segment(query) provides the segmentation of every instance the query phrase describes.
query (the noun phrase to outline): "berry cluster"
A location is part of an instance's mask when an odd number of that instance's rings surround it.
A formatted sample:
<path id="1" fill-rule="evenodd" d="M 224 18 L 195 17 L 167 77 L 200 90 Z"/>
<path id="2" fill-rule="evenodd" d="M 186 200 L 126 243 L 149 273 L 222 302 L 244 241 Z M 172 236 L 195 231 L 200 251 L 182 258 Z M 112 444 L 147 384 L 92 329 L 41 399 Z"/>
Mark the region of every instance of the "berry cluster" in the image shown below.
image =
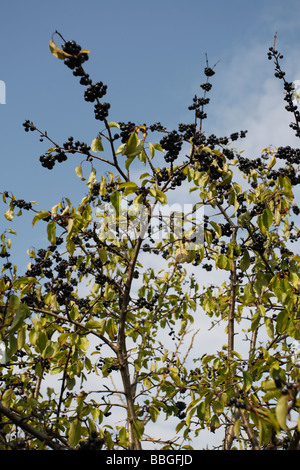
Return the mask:
<path id="1" fill-rule="evenodd" d="M 97 99 L 97 102 L 94 107 L 94 112 L 96 120 L 104 121 L 107 117 L 109 112 L 110 104 L 108 103 L 100 103 L 98 100 L 102 98 L 106 94 L 107 90 L 107 85 L 104 85 L 101 81 L 93 84 L 89 76 L 84 70 L 82 66 L 84 62 L 88 60 L 88 54 L 85 52 L 81 52 L 81 47 L 74 41 L 67 41 L 62 45 L 62 49 L 67 53 L 72 55 L 72 57 L 65 58 L 64 62 L 69 68 L 73 70 L 73 75 L 81 77 L 80 80 L 80 84 L 88 87 L 85 92 L 84 97 L 85 101 L 89 102 L 93 102 Z"/>
<path id="2" fill-rule="evenodd" d="M 176 416 L 181 420 L 185 418 L 186 417 L 186 413 L 184 413 L 185 408 L 186 410 L 186 406 L 185 402 L 181 401 L 177 401 L 175 404 L 176 408 L 177 408 L 177 412 Z"/>
<path id="3" fill-rule="evenodd" d="M 165 136 L 160 140 L 160 143 L 163 148 L 166 152 L 165 157 L 164 155 L 165 160 L 167 163 L 171 163 L 175 161 L 178 157 L 182 147 L 182 138 L 176 131 L 172 131 Z"/>
<path id="4" fill-rule="evenodd" d="M 64 62 L 73 72 L 74 76 L 85 76 L 85 73 L 81 65 L 88 60 L 88 53 L 81 53 L 81 47 L 74 41 L 66 41 L 62 46 L 63 51 L 72 56 L 65 59 Z"/>
<path id="5" fill-rule="evenodd" d="M 292 147 L 288 146 L 283 147 L 281 146 L 277 148 L 276 157 L 276 158 L 286 160 L 287 163 L 294 164 L 299 164 L 300 160 L 300 149 L 296 148 L 297 149 L 290 148 Z"/>
<path id="6" fill-rule="evenodd" d="M 90 102 L 94 102 L 97 98 L 100 99 L 106 94 L 107 90 L 107 85 L 104 85 L 101 81 L 96 83 L 89 86 L 86 90 L 84 96 L 85 101 Z"/>
<path id="7" fill-rule="evenodd" d="M 50 153 L 47 153 L 43 155 L 41 155 L 39 159 L 43 167 L 44 167 L 50 170 L 54 167 L 56 162 L 60 163 L 67 160 L 67 157 L 65 153 L 59 149 L 58 149 L 56 154 L 54 155 Z"/>
<path id="8" fill-rule="evenodd" d="M 159 122 L 157 122 L 153 124 L 148 127 L 151 132 L 156 132 L 154 131 L 161 132 L 167 132 L 167 129 Z"/>
<path id="9" fill-rule="evenodd" d="M 67 153 L 72 153 L 79 152 L 89 156 L 91 148 L 85 142 L 81 142 L 77 140 L 74 143 L 74 137 L 70 136 L 67 142 L 63 143 L 63 147 L 57 147 L 53 149 L 45 154 L 40 156 L 40 161 L 43 167 L 47 168 L 51 170 L 54 166 L 56 162 L 60 163 L 67 160 Z"/>
<path id="10" fill-rule="evenodd" d="M 183 140 L 188 141 L 193 137 L 196 131 L 196 125 L 194 124 L 186 124 L 180 123 L 178 126 L 178 130 L 181 134 L 182 133 Z"/>
<path id="11" fill-rule="evenodd" d="M 276 50 L 274 46 L 269 48 L 268 55 L 268 60 L 274 59 L 275 68 L 275 72 L 274 74 L 276 78 L 283 80 L 285 95 L 284 99 L 287 103 L 285 109 L 289 112 L 293 113 L 295 121 L 296 122 L 290 123 L 290 127 L 294 130 L 297 137 L 300 137 L 300 113 L 297 106 L 294 102 L 295 98 L 294 97 L 294 82 L 288 82 L 285 78 L 285 74 L 280 67 L 279 60 L 283 59 L 283 55 L 282 55 Z"/>
<path id="12" fill-rule="evenodd" d="M 109 103 L 96 103 L 94 109 L 95 119 L 97 120 L 104 121 L 107 117 L 109 113 L 110 105 Z"/>
<path id="13" fill-rule="evenodd" d="M 29 201 L 29 203 L 22 199 L 18 200 L 13 200 L 12 202 L 14 206 L 19 208 L 21 209 L 28 210 L 32 209 L 32 205 Z"/>
<path id="14" fill-rule="evenodd" d="M 136 303 L 139 308 L 143 308 L 152 309 L 156 303 L 159 297 L 159 294 L 155 293 L 157 294 L 154 294 L 151 300 L 152 301 L 147 301 L 145 298 L 141 297 L 136 300 Z"/>
<path id="15" fill-rule="evenodd" d="M 23 124 L 23 125 L 25 132 L 33 131 L 37 129 L 36 128 L 33 123 L 29 120 L 25 120 Z"/>
<path id="16" fill-rule="evenodd" d="M 52 277 L 52 274 L 48 276 L 47 273 L 47 269 L 51 268 L 51 267 L 53 263 L 52 261 L 49 257 L 45 259 L 47 251 L 43 249 L 41 249 L 37 251 L 36 257 L 30 268 L 25 274 L 27 276 L 39 276 L 43 275 L 43 273 L 48 277 Z"/>
<path id="17" fill-rule="evenodd" d="M 169 173 L 167 169 L 167 168 L 163 167 L 157 174 L 157 179 L 158 183 L 164 182 L 168 181 L 169 177 Z"/>
<path id="18" fill-rule="evenodd" d="M 186 180 L 187 176 L 183 173 L 183 171 L 179 169 L 174 173 L 173 174 L 171 188 L 173 189 L 176 187 L 181 186 L 183 181 Z"/>
<path id="19" fill-rule="evenodd" d="M 207 66 L 206 68 L 205 66 L 204 73 L 207 77 L 210 77 L 214 75 L 215 74 L 214 70 L 210 67 Z"/>
<path id="20" fill-rule="evenodd" d="M 193 99 L 193 104 L 189 106 L 188 110 L 195 110 L 195 116 L 201 120 L 206 118 L 208 116 L 207 115 L 203 110 L 203 106 L 209 103 L 210 100 L 207 98 L 199 98 L 195 95 Z"/>
<path id="21" fill-rule="evenodd" d="M 92 430 L 90 437 L 85 441 L 80 441 L 79 444 L 79 450 L 85 450 L 83 451 L 92 450 L 101 450 L 101 449 L 104 444 L 104 439 L 99 437 L 97 432 L 93 431 Z"/>
<path id="22" fill-rule="evenodd" d="M 265 249 L 264 244 L 266 241 L 267 237 L 264 235 L 260 233 L 257 233 L 255 237 L 255 241 L 252 246 L 253 250 L 259 253 L 264 253 Z"/>
<path id="23" fill-rule="evenodd" d="M 134 123 L 129 121 L 128 123 L 120 122 L 119 123 L 121 133 L 120 131 L 121 142 L 123 143 L 125 143 L 127 142 L 130 135 L 133 131 L 135 127 L 135 125 Z"/>

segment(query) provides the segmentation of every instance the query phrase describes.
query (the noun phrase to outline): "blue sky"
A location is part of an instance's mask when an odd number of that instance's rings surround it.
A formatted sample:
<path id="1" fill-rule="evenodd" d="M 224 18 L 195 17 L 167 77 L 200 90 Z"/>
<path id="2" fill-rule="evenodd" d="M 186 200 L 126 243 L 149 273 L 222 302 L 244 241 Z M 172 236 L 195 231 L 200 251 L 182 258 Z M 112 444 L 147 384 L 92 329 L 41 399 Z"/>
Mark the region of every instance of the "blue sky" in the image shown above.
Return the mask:
<path id="1" fill-rule="evenodd" d="M 84 88 L 62 62 L 51 55 L 48 44 L 53 32 L 57 29 L 67 39 L 74 39 L 83 47 L 91 51 L 86 70 L 95 81 L 101 80 L 108 85 L 107 99 L 111 104 L 110 119 L 117 121 L 131 121 L 150 124 L 159 121 L 169 128 L 176 128 L 179 122 L 189 122 L 192 118 L 187 108 L 194 94 L 202 94 L 199 86 L 204 80 L 205 53 L 211 66 L 219 61 L 212 81 L 213 85 L 205 132 L 221 135 L 248 128 L 248 138 L 242 142 L 248 152 L 254 153 L 266 145 L 295 144 L 295 139 L 288 127 L 289 117 L 284 108 L 281 85 L 273 75 L 273 68 L 266 55 L 276 30 L 278 34 L 277 44 L 285 57 L 284 66 L 291 80 L 300 79 L 300 52 L 299 47 L 300 5 L 297 0 L 255 0 L 251 2 L 210 0 L 155 0 L 148 2 L 133 0 L 96 1 L 92 0 L 81 2 L 74 0 L 44 2 L 33 0 L 24 1 L 3 1 L 1 5 L 1 58 L 0 79 L 6 84 L 6 104 L 0 104 L 1 171 L 0 176 L 0 189 L 12 191 L 18 198 L 38 201 L 40 210 L 51 207 L 67 195 L 76 203 L 80 201 L 86 189 L 73 170 L 80 162 L 77 156 L 49 171 L 41 167 L 38 157 L 50 147 L 46 142 L 40 143 L 36 133 L 25 133 L 22 124 L 25 119 L 29 119 L 61 144 L 71 135 L 90 144 L 100 129 L 93 117 L 93 106 L 83 100 Z M 27 231 L 22 240 L 32 239 L 36 232 L 24 225 L 21 230 Z M 0 231 L 4 230 L 7 221 L 0 219 Z M 99 166 L 99 173 L 105 170 Z"/>
<path id="2" fill-rule="evenodd" d="M 38 157 L 50 147 L 46 142 L 40 143 L 36 133 L 25 133 L 22 124 L 25 119 L 29 119 L 61 144 L 71 135 L 90 144 L 100 129 L 93 117 L 93 106 L 83 100 L 84 88 L 62 62 L 51 55 L 48 44 L 53 32 L 57 30 L 67 39 L 75 39 L 82 47 L 91 50 L 86 69 L 94 81 L 102 81 L 108 85 L 107 99 L 111 104 L 110 120 L 131 121 L 150 124 L 159 121 L 169 128 L 176 128 L 179 122 L 189 122 L 192 118 L 187 108 L 195 93 L 202 94 L 199 86 L 205 79 L 203 73 L 206 52 L 211 66 L 217 62 L 205 131 L 220 136 L 248 128 L 248 138 L 242 142 L 250 153 L 270 144 L 294 143 L 293 133 L 288 128 L 289 117 L 284 109 L 280 85 L 273 75 L 273 68 L 266 55 L 268 48 L 273 42 L 274 32 L 278 32 L 278 46 L 285 56 L 285 67 L 291 80 L 300 79 L 300 52 L 299 47 L 300 5 L 297 0 L 255 0 L 251 2 L 211 0 L 155 0 L 144 2 L 133 0 L 96 1 L 88 0 L 81 2 L 74 0 L 43 2 L 34 0 L 22 1 L 3 1 L 1 3 L 1 58 L 0 79 L 6 84 L 6 105 L 0 104 L 1 171 L 0 176 L 0 189 L 12 191 L 18 198 L 38 201 L 40 210 L 51 207 L 67 195 L 76 203 L 80 201 L 85 191 L 83 183 L 75 176 L 74 167 L 80 163 L 79 157 L 75 157 L 49 171 L 41 167 Z M 23 225 L 24 234 L 22 241 L 27 241 L 26 249 L 38 230 Z M 6 222 L 2 217 L 0 221 L 0 232 L 6 228 Z"/>

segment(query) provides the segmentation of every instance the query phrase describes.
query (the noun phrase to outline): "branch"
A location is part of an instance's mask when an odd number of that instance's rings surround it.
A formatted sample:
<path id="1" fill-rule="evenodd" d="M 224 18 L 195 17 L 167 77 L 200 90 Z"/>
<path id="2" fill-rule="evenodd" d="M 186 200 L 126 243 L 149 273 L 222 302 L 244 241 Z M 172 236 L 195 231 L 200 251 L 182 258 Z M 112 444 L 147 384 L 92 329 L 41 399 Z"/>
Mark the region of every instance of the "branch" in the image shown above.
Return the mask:
<path id="1" fill-rule="evenodd" d="M 0 412 L 12 421 L 15 425 L 19 427 L 24 431 L 30 434 L 42 442 L 43 442 L 53 450 L 66 450 L 66 447 L 61 445 L 54 441 L 52 439 L 49 435 L 35 428 L 27 423 L 21 416 L 7 408 L 0 402 Z"/>

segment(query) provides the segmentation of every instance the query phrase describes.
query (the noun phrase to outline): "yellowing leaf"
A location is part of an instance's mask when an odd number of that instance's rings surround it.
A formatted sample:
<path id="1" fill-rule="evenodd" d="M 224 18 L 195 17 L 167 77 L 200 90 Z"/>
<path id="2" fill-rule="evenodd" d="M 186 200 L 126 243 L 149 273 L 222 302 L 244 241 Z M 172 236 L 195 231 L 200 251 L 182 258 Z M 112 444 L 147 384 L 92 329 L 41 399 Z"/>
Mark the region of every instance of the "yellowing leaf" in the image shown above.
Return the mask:
<path id="1" fill-rule="evenodd" d="M 120 125 L 117 123 L 113 121 L 112 120 L 109 124 L 108 122 L 109 127 L 115 127 L 119 129 L 120 129 Z"/>
<path id="2" fill-rule="evenodd" d="M 93 140 L 91 144 L 91 149 L 93 152 L 102 151 L 104 150 L 101 139 L 102 138 L 98 137 L 94 139 Z"/>
<path id="3" fill-rule="evenodd" d="M 59 59 L 63 60 L 67 58 L 67 57 L 71 57 L 73 56 L 65 52 L 57 46 L 53 40 L 51 39 L 49 43 L 50 50 L 53 55 Z"/>
<path id="4" fill-rule="evenodd" d="M 186 249 L 182 248 L 178 248 L 176 251 L 174 256 L 177 263 L 181 263 L 186 262 L 189 258 L 189 253 Z"/>
<path id="5" fill-rule="evenodd" d="M 287 412 L 288 410 L 287 397 L 286 395 L 282 395 L 278 400 L 275 411 L 276 417 L 281 429 L 285 430 L 287 429 L 286 422 Z"/>
<path id="6" fill-rule="evenodd" d="M 83 180 L 84 180 L 82 171 L 82 167 L 83 166 L 79 165 L 75 168 L 75 172 L 77 176 Z"/>

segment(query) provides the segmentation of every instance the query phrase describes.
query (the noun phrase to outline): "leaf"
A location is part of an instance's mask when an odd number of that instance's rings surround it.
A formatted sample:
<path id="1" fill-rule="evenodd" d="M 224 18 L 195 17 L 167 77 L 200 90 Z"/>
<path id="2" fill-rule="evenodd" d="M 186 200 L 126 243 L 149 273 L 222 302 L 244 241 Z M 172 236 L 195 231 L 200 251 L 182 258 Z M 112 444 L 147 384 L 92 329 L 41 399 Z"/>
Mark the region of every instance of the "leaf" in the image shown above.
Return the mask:
<path id="1" fill-rule="evenodd" d="M 210 223 L 215 230 L 216 234 L 218 238 L 222 235 L 222 230 L 220 226 L 220 225 L 213 221 L 210 221 Z"/>
<path id="2" fill-rule="evenodd" d="M 17 344 L 18 350 L 20 350 L 24 347 L 26 340 L 26 325 L 24 325 L 19 329 L 17 337 Z"/>
<path id="3" fill-rule="evenodd" d="M 13 208 L 12 210 L 11 208 L 7 210 L 4 215 L 7 220 L 11 221 L 13 219 L 14 215 Z"/>
<path id="4" fill-rule="evenodd" d="M 246 271 L 249 268 L 250 264 L 250 257 L 249 253 L 247 249 L 245 249 L 243 255 L 243 256 L 240 262 L 240 266 L 239 266 L 242 271 Z"/>
<path id="5" fill-rule="evenodd" d="M 78 443 L 81 437 L 81 432 L 82 432 L 80 420 L 76 418 L 76 419 L 72 421 L 69 432 L 69 443 L 71 447 L 75 447 Z"/>
<path id="6" fill-rule="evenodd" d="M 9 310 L 14 314 L 16 313 L 18 309 L 20 304 L 20 300 L 19 297 L 13 294 L 13 295 L 10 296 L 9 301 Z"/>
<path id="7" fill-rule="evenodd" d="M 149 191 L 150 194 L 154 197 L 160 202 L 163 204 L 166 204 L 167 202 L 167 198 L 164 192 L 161 190 L 155 188 L 151 188 Z"/>
<path id="8" fill-rule="evenodd" d="M 9 333 L 14 333 L 24 321 L 30 314 L 30 309 L 25 304 L 21 303 L 19 307 L 15 317 L 13 321 L 9 330 Z"/>
<path id="9" fill-rule="evenodd" d="M 99 136 L 93 140 L 91 144 L 91 150 L 94 152 L 100 151 L 104 151 L 104 150 L 101 138 Z"/>
<path id="10" fill-rule="evenodd" d="M 82 167 L 83 166 L 79 165 L 77 167 L 76 165 L 75 171 L 76 175 L 80 178 L 82 179 L 80 180 L 85 180 L 85 177 L 84 179 L 82 171 Z"/>
<path id="11" fill-rule="evenodd" d="M 244 371 L 243 374 L 243 379 L 244 383 L 243 388 L 244 392 L 246 392 L 251 388 L 252 384 L 252 378 L 248 371 Z"/>
<path id="12" fill-rule="evenodd" d="M 133 132 L 130 136 L 127 142 L 125 152 L 123 152 L 127 155 L 133 153 L 137 146 L 139 141 L 138 136 L 136 132 Z"/>
<path id="13" fill-rule="evenodd" d="M 230 270 L 231 268 L 231 260 L 226 256 L 222 254 L 217 255 L 216 266 L 220 268 L 221 269 Z"/>
<path id="14" fill-rule="evenodd" d="M 277 420 L 281 428 L 281 429 L 286 430 L 287 428 L 286 423 L 286 419 L 288 410 L 287 395 L 282 395 L 278 400 L 277 405 L 276 403 L 275 413 Z"/>
<path id="15" fill-rule="evenodd" d="M 115 210 L 117 215 L 118 215 L 120 211 L 121 193 L 118 191 L 114 191 L 110 196 L 110 200 Z"/>
<path id="16" fill-rule="evenodd" d="M 187 250 L 183 248 L 178 248 L 175 253 L 174 258 L 175 256 L 175 261 L 178 263 L 182 263 L 186 262 L 189 258 L 189 254 Z"/>
<path id="17" fill-rule="evenodd" d="M 272 225 L 273 219 L 273 215 L 270 209 L 268 208 L 264 210 L 262 214 L 258 216 L 257 221 L 258 227 L 259 227 L 262 234 L 265 234 L 267 229 Z"/>
<path id="18" fill-rule="evenodd" d="M 89 320 L 85 325 L 85 327 L 89 329 L 93 329 L 97 330 L 99 334 L 103 334 L 105 329 L 105 327 L 106 319 L 102 319 L 101 321 L 93 320 Z"/>
<path id="19" fill-rule="evenodd" d="M 234 434 L 237 439 L 239 437 L 240 429 L 241 419 L 239 418 L 235 420 L 234 427 Z"/>
<path id="20" fill-rule="evenodd" d="M 1 400 L 1 401 L 6 408 L 10 408 L 11 401 L 12 401 L 13 394 L 13 390 L 12 388 L 10 389 L 6 389 L 3 394 Z"/>
<path id="21" fill-rule="evenodd" d="M 128 170 L 131 164 L 134 160 L 137 157 L 135 156 L 131 157 L 128 157 L 125 162 L 125 166 L 126 170 Z"/>
<path id="22" fill-rule="evenodd" d="M 149 142 L 148 143 L 150 154 L 151 159 L 153 159 L 155 152 L 155 148 L 153 144 Z"/>
<path id="23" fill-rule="evenodd" d="M 128 140 L 125 148 L 123 152 L 124 155 L 131 159 L 141 153 L 144 147 L 144 141 L 139 139 L 137 133 L 133 132 L 130 136 Z"/>
<path id="24" fill-rule="evenodd" d="M 54 245 L 56 241 L 56 222 L 54 221 L 52 221 L 48 223 L 47 230 L 48 239 L 51 244 Z"/>
<path id="25" fill-rule="evenodd" d="M 273 215 L 270 209 L 268 208 L 266 208 L 263 212 L 263 214 L 262 214 L 265 227 L 269 228 L 272 224 L 273 220 Z"/>
<path id="26" fill-rule="evenodd" d="M 133 429 L 134 434 L 138 440 L 141 440 L 142 437 L 144 432 L 144 424 L 140 421 L 138 419 L 134 419 L 132 423 Z"/>
<path id="27" fill-rule="evenodd" d="M 49 211 L 39 211 L 35 216 L 33 219 L 32 224 L 32 226 L 34 226 L 36 222 L 42 219 L 44 219 L 52 215 L 51 214 Z"/>
<path id="28" fill-rule="evenodd" d="M 57 58 L 63 60 L 67 58 L 68 57 L 72 57 L 72 55 L 65 52 L 57 46 L 53 40 L 51 39 L 49 43 L 50 50 L 53 55 Z"/>
<path id="29" fill-rule="evenodd" d="M 108 122 L 108 126 L 111 127 L 115 127 L 119 129 L 120 129 L 120 125 L 117 123 L 113 121 L 112 120 L 109 124 Z"/>

